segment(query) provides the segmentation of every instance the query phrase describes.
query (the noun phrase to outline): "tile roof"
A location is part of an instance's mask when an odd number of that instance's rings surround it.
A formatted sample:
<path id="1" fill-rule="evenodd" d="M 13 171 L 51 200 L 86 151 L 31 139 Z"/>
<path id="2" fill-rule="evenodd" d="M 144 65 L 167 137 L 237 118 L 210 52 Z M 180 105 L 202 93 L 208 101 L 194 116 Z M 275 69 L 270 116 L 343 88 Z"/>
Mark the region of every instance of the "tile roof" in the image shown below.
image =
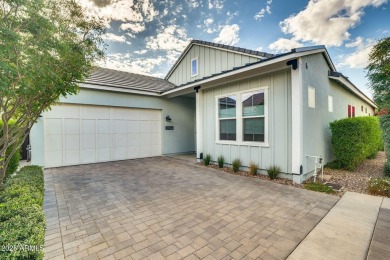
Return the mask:
<path id="1" fill-rule="evenodd" d="M 198 40 L 192 40 L 190 44 L 197 44 L 209 46 L 218 48 L 222 48 L 227 50 L 239 52 L 246 54 L 253 55 L 266 58 L 270 58 L 276 56 L 273 54 L 271 54 L 263 52 L 253 50 L 237 47 L 221 44 L 210 42 Z"/>
<path id="2" fill-rule="evenodd" d="M 127 72 L 103 68 L 97 68 L 91 75 L 90 77 L 86 79 L 83 83 L 104 86 L 120 88 L 131 90 L 146 91 L 146 92 L 161 93 L 168 90 L 173 89 L 175 86 L 171 83 L 163 79 L 149 76 L 143 75 Z"/>

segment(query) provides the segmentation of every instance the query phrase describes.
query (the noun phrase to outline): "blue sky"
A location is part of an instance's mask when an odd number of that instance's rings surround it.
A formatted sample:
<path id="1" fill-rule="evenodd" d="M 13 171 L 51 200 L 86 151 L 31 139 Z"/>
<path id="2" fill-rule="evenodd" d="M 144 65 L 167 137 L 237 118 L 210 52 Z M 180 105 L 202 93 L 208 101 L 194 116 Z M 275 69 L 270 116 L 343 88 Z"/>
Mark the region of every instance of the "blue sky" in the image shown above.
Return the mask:
<path id="1" fill-rule="evenodd" d="M 377 40 L 390 36 L 390 7 L 389 0 L 240 0 L 233 1 L 223 0 L 205 0 L 201 1 L 189 0 L 156 1 L 148 0 L 78 0 L 88 14 L 96 15 L 105 22 L 107 29 L 104 39 L 107 45 L 107 58 L 99 66 L 160 77 L 164 77 L 191 39 L 196 39 L 220 43 L 272 53 L 282 53 L 296 47 L 318 45 L 326 45 L 338 71 L 349 77 L 352 82 L 370 96 L 364 69 L 367 64 L 368 54 Z"/>

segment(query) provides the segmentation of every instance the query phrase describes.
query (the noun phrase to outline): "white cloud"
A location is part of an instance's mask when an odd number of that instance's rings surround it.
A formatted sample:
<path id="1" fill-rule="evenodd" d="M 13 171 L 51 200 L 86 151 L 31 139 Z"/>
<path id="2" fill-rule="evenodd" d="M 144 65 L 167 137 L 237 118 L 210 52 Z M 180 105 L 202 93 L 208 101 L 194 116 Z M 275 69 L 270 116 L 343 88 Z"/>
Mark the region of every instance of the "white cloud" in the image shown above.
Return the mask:
<path id="1" fill-rule="evenodd" d="M 291 39 L 279 38 L 278 40 L 272 43 L 268 46 L 269 49 L 276 52 L 288 52 L 292 50 L 290 49 L 301 47 L 304 45 L 293 39 Z"/>
<path id="2" fill-rule="evenodd" d="M 130 30 L 135 33 L 138 33 L 144 31 L 146 28 L 144 23 L 122 23 L 120 26 L 121 30 Z"/>
<path id="3" fill-rule="evenodd" d="M 271 8 L 272 0 L 268 0 L 266 3 L 266 7 L 261 9 L 254 17 L 255 20 L 259 20 L 259 21 L 267 14 L 271 14 Z"/>
<path id="4" fill-rule="evenodd" d="M 338 0 L 310 0 L 308 4 L 304 10 L 295 15 L 291 16 L 280 23 L 282 31 L 286 34 L 292 34 L 294 39 L 297 41 L 310 41 L 316 44 L 324 44 L 328 46 L 339 46 L 343 44 L 343 42 L 349 40 L 350 34 L 348 31 L 359 23 L 364 13 L 364 8 L 370 6 L 377 7 L 388 1 L 386 0 L 346 0 L 342 1 Z"/>
<path id="5" fill-rule="evenodd" d="M 140 54 L 144 54 L 148 51 L 145 49 L 144 50 L 140 50 L 134 51 L 134 53 L 138 54 L 142 55 Z"/>
<path id="6" fill-rule="evenodd" d="M 338 64 L 337 63 L 337 67 L 342 68 L 346 67 L 351 68 L 364 68 L 368 65 L 369 55 L 372 49 L 375 44 L 375 41 L 371 39 L 367 39 L 365 40 L 361 37 L 357 37 L 354 41 L 348 44 L 346 44 L 346 47 L 353 48 L 355 48 L 355 51 L 353 53 L 339 57 L 340 61 L 341 59 L 343 61 Z"/>
<path id="7" fill-rule="evenodd" d="M 157 76 L 162 77 L 161 73 L 153 73 L 153 71 L 164 63 L 165 58 L 161 56 L 150 58 L 132 58 L 131 54 L 115 53 L 112 54 L 108 54 L 105 60 L 98 63 L 98 67 L 99 66 L 116 70 L 125 71 L 140 74 L 151 76 Z"/>
<path id="8" fill-rule="evenodd" d="M 200 3 L 196 0 L 189 0 L 188 3 L 189 7 L 193 9 L 199 7 Z"/>
<path id="9" fill-rule="evenodd" d="M 118 42 L 126 42 L 126 37 L 122 35 L 118 35 L 111 33 L 107 33 L 103 35 L 102 34 L 102 39 L 107 41 Z"/>
<path id="10" fill-rule="evenodd" d="M 208 3 L 208 5 L 209 9 L 213 9 L 222 10 L 224 5 L 224 0 L 209 0 Z"/>
<path id="11" fill-rule="evenodd" d="M 204 19 L 204 24 L 207 26 L 209 26 L 213 24 L 214 20 L 215 19 L 209 18 L 205 20 Z"/>
<path id="12" fill-rule="evenodd" d="M 220 32 L 218 37 L 217 37 L 213 40 L 214 42 L 229 45 L 234 45 L 238 43 L 240 39 L 239 37 L 239 33 L 240 27 L 236 24 L 232 24 L 234 25 L 227 25 L 223 26 Z"/>
<path id="13" fill-rule="evenodd" d="M 153 21 L 155 17 L 160 13 L 155 9 L 153 4 L 151 0 L 145 0 L 141 2 L 130 0 L 76 0 L 82 7 L 85 13 L 90 16 L 94 16 L 100 19 L 105 22 L 106 26 L 109 27 L 109 23 L 114 20 L 114 21 L 131 22 L 148 22 Z"/>

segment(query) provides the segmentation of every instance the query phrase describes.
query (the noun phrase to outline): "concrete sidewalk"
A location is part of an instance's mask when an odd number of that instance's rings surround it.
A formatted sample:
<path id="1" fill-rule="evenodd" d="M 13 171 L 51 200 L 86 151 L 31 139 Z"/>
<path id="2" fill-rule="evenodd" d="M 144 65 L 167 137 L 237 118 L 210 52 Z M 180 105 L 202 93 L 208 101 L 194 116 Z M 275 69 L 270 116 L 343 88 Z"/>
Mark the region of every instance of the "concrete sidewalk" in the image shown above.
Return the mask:
<path id="1" fill-rule="evenodd" d="M 351 192 L 347 192 L 324 218 L 308 235 L 291 254 L 288 259 L 292 260 L 301 259 L 355 259 L 390 259 L 390 250 L 386 245 L 390 240 L 389 229 L 390 231 L 390 199 Z"/>

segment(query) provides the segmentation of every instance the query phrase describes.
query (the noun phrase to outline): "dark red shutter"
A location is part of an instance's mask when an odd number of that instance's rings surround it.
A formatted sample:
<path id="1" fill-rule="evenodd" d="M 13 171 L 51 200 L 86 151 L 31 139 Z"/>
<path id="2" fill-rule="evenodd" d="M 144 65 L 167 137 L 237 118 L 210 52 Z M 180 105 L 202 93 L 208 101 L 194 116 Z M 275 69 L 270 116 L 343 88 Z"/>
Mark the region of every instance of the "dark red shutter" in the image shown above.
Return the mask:
<path id="1" fill-rule="evenodd" d="M 352 106 L 352 117 L 355 117 L 355 108 L 356 107 Z"/>
<path id="2" fill-rule="evenodd" d="M 348 105 L 348 118 L 352 117 L 351 116 L 351 105 Z"/>

